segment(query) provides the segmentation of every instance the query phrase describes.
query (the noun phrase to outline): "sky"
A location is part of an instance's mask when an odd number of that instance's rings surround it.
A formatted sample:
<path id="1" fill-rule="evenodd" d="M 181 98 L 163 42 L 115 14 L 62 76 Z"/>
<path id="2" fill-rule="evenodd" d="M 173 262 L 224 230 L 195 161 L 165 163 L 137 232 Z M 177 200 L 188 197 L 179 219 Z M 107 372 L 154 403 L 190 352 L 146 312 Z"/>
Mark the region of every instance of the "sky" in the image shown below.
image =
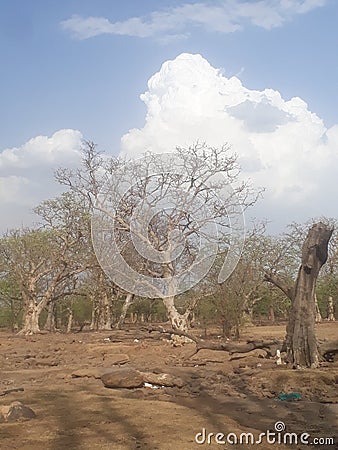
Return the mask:
<path id="1" fill-rule="evenodd" d="M 336 204 L 338 160 L 338 27 L 338 2 L 334 0 L 193 0 L 183 1 L 127 0 L 123 2 L 102 0 L 1 0 L 0 5 L 0 131 L 0 232 L 14 227 L 29 226 L 37 220 L 31 209 L 41 201 L 58 194 L 61 189 L 53 179 L 53 171 L 59 167 L 74 167 L 78 164 L 82 138 L 96 142 L 99 149 L 115 156 L 121 153 L 138 158 L 146 149 L 158 152 L 170 151 L 177 145 L 190 145 L 198 139 L 217 146 L 227 142 L 238 156 L 243 178 L 251 180 L 254 187 L 265 187 L 264 196 L 247 216 L 269 219 L 272 231 L 281 231 L 292 221 L 303 222 L 312 217 L 338 217 Z"/>

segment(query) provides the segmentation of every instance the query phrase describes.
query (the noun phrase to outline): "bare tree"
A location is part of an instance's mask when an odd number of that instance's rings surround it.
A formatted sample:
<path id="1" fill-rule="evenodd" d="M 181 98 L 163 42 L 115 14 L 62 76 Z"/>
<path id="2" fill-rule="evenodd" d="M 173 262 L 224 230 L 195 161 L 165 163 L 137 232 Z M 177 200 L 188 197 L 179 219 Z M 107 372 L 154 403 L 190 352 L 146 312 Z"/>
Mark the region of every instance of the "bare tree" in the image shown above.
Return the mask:
<path id="1" fill-rule="evenodd" d="M 122 289 L 138 295 L 162 299 L 173 329 L 187 330 L 190 311 L 189 305 L 185 312 L 178 312 L 174 301 L 184 283 L 188 284 L 194 276 L 201 239 L 205 241 L 203 259 L 211 258 L 210 248 L 216 249 L 216 253 L 225 249 L 219 247 L 221 242 L 227 248 L 229 232 L 229 217 L 240 203 L 244 208 L 256 202 L 258 194 L 251 189 L 247 183 L 239 181 L 239 169 L 235 156 L 227 145 L 220 148 L 212 148 L 204 144 L 197 144 L 187 149 L 177 148 L 164 165 L 158 155 L 148 154 L 141 160 L 127 160 L 123 158 L 109 158 L 96 152 L 95 144 L 86 142 L 84 148 L 83 166 L 78 171 L 60 170 L 56 173 L 57 180 L 88 200 L 96 221 L 93 234 L 95 242 L 101 241 L 94 250 L 112 278 Z M 180 285 L 176 276 L 190 266 L 194 267 Z M 124 184 L 130 186 L 120 199 L 121 188 Z M 218 235 L 211 227 L 218 225 Z M 122 280 L 126 280 L 129 276 L 127 289 Z M 168 171 L 168 165 L 179 170 Z M 155 254 L 155 259 L 147 256 Z"/>

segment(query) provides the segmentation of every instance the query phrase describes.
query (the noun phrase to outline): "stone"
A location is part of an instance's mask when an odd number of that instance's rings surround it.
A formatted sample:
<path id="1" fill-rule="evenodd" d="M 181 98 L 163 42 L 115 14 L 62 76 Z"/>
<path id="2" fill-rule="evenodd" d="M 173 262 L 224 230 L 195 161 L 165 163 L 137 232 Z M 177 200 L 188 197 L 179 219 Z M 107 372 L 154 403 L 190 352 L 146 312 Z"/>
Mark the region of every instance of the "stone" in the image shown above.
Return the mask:
<path id="1" fill-rule="evenodd" d="M 36 417 L 36 415 L 32 409 L 22 404 L 21 402 L 16 401 L 7 406 L 0 406 L 0 422 L 13 422 L 23 420 L 28 420 L 32 419 Z"/>
<path id="2" fill-rule="evenodd" d="M 115 365 L 122 365 L 128 363 L 130 360 L 129 356 L 126 354 L 115 354 L 109 355 L 109 353 L 106 357 L 105 365 L 108 361 L 108 364 Z"/>
<path id="3" fill-rule="evenodd" d="M 105 387 L 112 388 L 137 388 L 143 386 L 144 382 L 143 375 L 138 371 L 134 369 L 130 368 L 116 368 L 105 374 L 100 377 Z"/>
<path id="4" fill-rule="evenodd" d="M 157 374 L 150 372 L 145 372 L 143 373 L 142 373 L 144 381 L 145 382 L 155 385 L 163 386 L 168 387 L 173 387 L 175 386 L 180 388 L 184 386 L 184 382 L 181 378 L 168 374 L 165 373 Z"/>
<path id="5" fill-rule="evenodd" d="M 171 334 L 171 338 L 169 342 L 175 347 L 180 347 L 187 343 L 193 343 L 193 341 L 189 338 L 185 336 L 180 336 L 173 334 Z"/>
<path id="6" fill-rule="evenodd" d="M 103 375 L 111 370 L 110 368 L 82 368 L 84 369 L 79 369 L 73 372 L 72 372 L 71 376 L 74 378 L 85 378 L 85 377 L 89 378 L 93 378 L 100 379 Z"/>

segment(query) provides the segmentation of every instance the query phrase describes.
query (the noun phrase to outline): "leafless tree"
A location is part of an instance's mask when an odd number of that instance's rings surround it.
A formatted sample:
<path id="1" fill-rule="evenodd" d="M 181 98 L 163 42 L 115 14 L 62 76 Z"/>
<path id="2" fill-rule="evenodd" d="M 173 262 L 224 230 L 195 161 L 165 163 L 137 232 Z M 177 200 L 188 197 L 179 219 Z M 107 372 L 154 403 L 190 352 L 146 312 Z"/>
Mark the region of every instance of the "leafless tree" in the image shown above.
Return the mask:
<path id="1" fill-rule="evenodd" d="M 235 156 L 228 145 L 218 148 L 213 148 L 198 143 L 186 149 L 178 148 L 170 154 L 169 163 L 176 170 L 168 171 L 168 162 L 164 165 L 157 155 L 149 154 L 141 160 L 126 159 L 121 157 L 111 158 L 96 151 L 95 144 L 87 141 L 84 145 L 83 164 L 79 170 L 75 171 L 64 169 L 57 170 L 56 177 L 58 181 L 86 199 L 92 210 L 100 219 L 100 231 L 106 227 L 106 233 L 101 248 L 96 248 L 96 253 L 104 254 L 109 263 L 109 269 L 118 284 L 119 277 L 126 277 L 125 268 L 126 266 L 147 280 L 152 279 L 150 285 L 146 280 L 137 294 L 162 299 L 173 328 L 183 330 L 188 328 L 189 306 L 184 313 L 179 313 L 175 305 L 175 297 L 177 293 L 177 284 L 168 282 L 169 292 L 172 288 L 172 295 L 158 288 L 159 280 L 174 280 L 175 276 L 187 267 L 194 266 L 199 250 L 199 243 L 201 239 L 207 240 L 207 245 L 217 247 L 217 252 L 225 250 L 219 244 L 226 243 L 229 236 L 229 218 L 240 203 L 243 209 L 255 203 L 258 193 L 251 189 L 248 183 L 240 181 L 240 172 Z M 154 260 L 144 255 L 135 245 L 135 237 L 143 248 L 150 248 L 162 257 Z M 130 294 L 134 293 L 133 288 L 139 281 L 130 277 Z M 120 199 L 122 184 L 126 184 L 130 187 Z M 150 218 L 144 231 L 142 227 L 148 213 Z M 218 236 L 211 228 L 216 224 L 218 228 Z M 208 214 L 200 215 L 201 208 L 205 208 Z M 154 210 L 158 210 L 154 216 L 149 213 Z M 173 235 L 177 237 L 173 246 Z M 199 214 L 199 221 L 194 220 Z M 129 303 L 131 297 L 127 296 Z"/>

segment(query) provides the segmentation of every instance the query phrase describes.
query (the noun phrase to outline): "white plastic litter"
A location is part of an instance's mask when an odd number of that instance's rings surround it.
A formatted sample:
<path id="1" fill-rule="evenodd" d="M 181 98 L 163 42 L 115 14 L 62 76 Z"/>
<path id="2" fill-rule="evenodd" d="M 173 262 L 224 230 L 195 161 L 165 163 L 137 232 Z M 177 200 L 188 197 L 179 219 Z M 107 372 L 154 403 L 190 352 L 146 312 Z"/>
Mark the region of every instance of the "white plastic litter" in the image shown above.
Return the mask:
<path id="1" fill-rule="evenodd" d="M 166 386 L 157 385 L 154 385 L 150 383 L 146 382 L 144 383 L 144 387 L 148 387 L 152 389 L 156 389 L 163 388 Z"/>

